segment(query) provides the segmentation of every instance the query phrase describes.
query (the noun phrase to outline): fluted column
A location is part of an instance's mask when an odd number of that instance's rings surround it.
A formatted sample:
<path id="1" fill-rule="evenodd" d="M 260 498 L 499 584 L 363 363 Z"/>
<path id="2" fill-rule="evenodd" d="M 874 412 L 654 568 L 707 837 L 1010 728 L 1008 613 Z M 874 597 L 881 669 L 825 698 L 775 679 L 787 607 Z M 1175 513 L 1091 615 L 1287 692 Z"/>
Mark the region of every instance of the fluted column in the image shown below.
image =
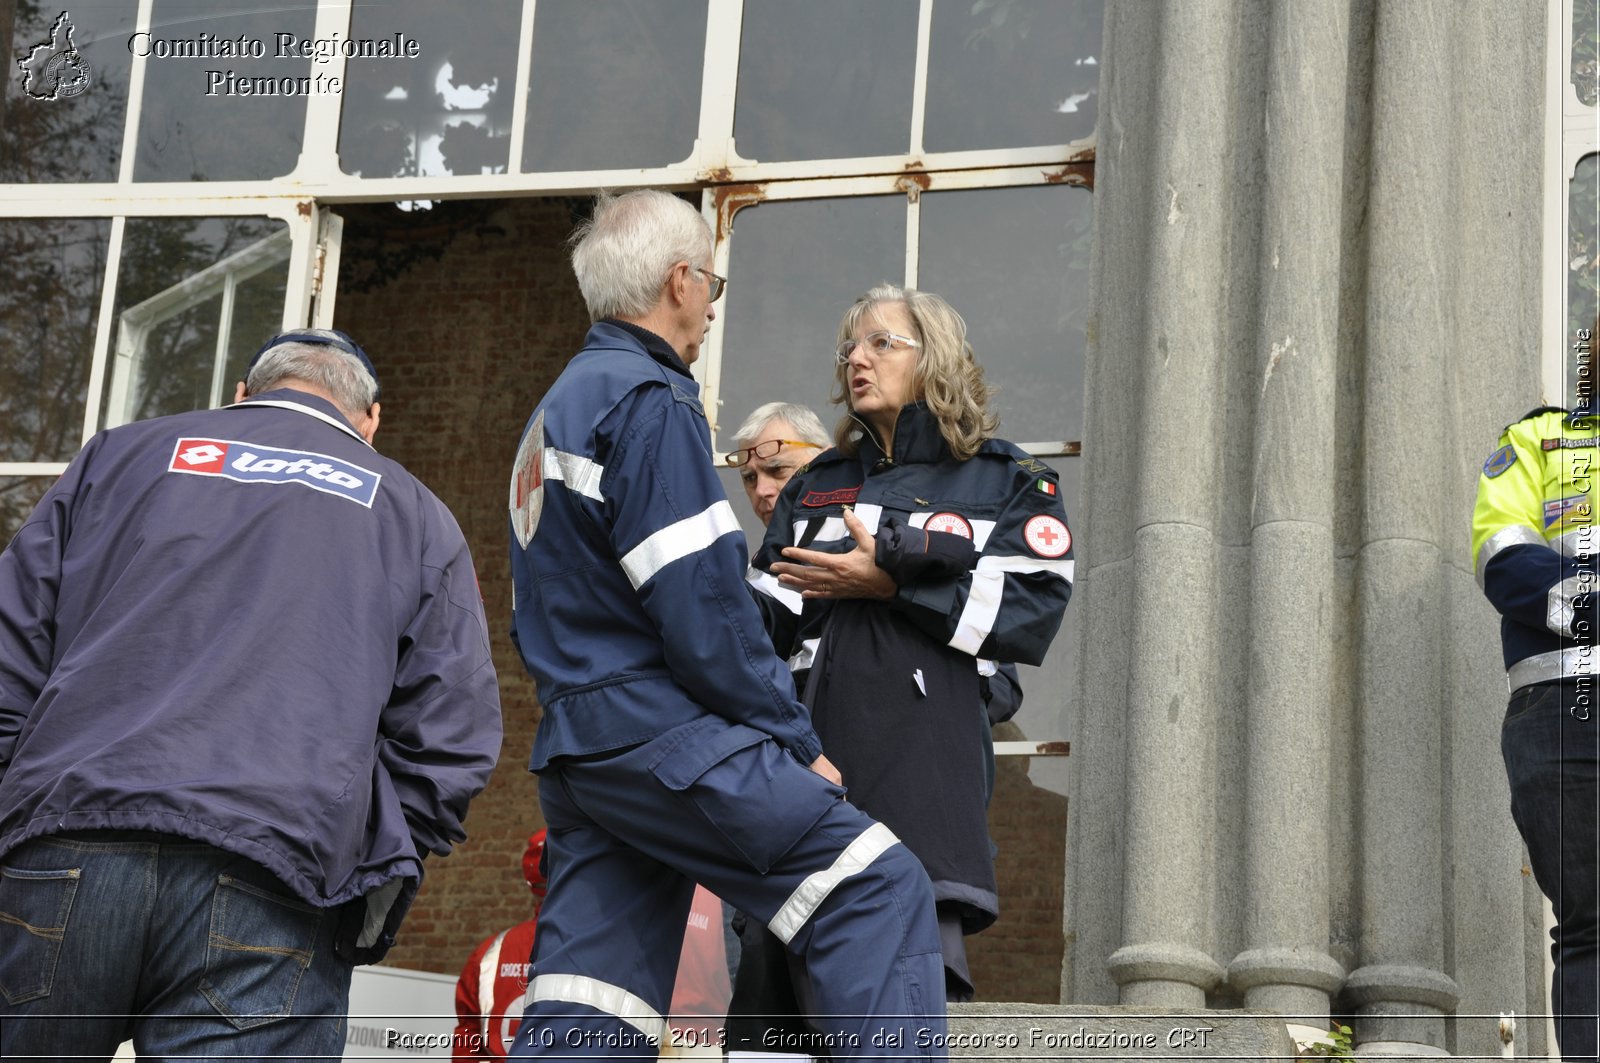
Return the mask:
<path id="1" fill-rule="evenodd" d="M 1123 1004 L 1199 1008 L 1224 972 L 1209 950 L 1215 901 L 1207 873 L 1215 824 L 1215 701 L 1210 695 L 1217 633 L 1213 612 L 1218 582 L 1213 484 L 1220 466 L 1219 450 L 1212 445 L 1222 404 L 1222 366 L 1217 357 L 1226 315 L 1209 281 L 1226 266 L 1228 183 L 1219 177 L 1229 158 L 1228 84 L 1232 31 L 1224 3 L 1196 2 L 1165 7 L 1161 38 L 1150 51 L 1160 65 L 1185 65 L 1193 84 L 1182 96 L 1160 97 L 1151 171 L 1144 186 L 1144 212 L 1161 221 L 1150 228 L 1148 270 L 1141 292 L 1145 315 L 1141 362 L 1142 408 L 1172 413 L 1143 423 L 1134 467 L 1137 490 L 1132 576 L 1132 640 L 1142 651 L 1131 659 L 1128 696 L 1123 945 L 1107 961 Z"/>
<path id="2" fill-rule="evenodd" d="M 1263 166 L 1273 177 L 1264 190 L 1258 275 L 1260 288 L 1255 367 L 1259 388 L 1252 477 L 1246 787 L 1243 950 L 1229 964 L 1229 982 L 1244 993 L 1245 1006 L 1274 1008 L 1314 1024 L 1327 1023 L 1330 994 L 1343 982 L 1343 968 L 1329 956 L 1330 683 L 1334 651 L 1334 451 L 1301 442 L 1335 438 L 1340 304 L 1325 295 L 1339 289 L 1341 258 L 1327 251 L 1340 245 L 1343 170 L 1328 163 L 1342 158 L 1345 116 L 1342 95 L 1317 91 L 1317 86 L 1345 84 L 1349 33 L 1348 3 L 1274 4 L 1270 14 Z"/>
<path id="3" fill-rule="evenodd" d="M 1358 1036 L 1364 1044 L 1445 1048 L 1444 1016 L 1454 1009 L 1457 990 L 1444 968 L 1442 757 L 1443 643 L 1442 516 L 1431 503 L 1444 459 L 1443 432 L 1418 431 L 1417 406 L 1443 378 L 1437 362 L 1418 353 L 1453 333 L 1446 309 L 1454 266 L 1447 253 L 1451 151 L 1447 138 L 1451 97 L 1438 89 L 1452 81 L 1442 28 L 1420 10 L 1382 4 L 1377 10 L 1373 49 L 1373 101 L 1368 219 L 1368 280 L 1366 293 L 1362 524 L 1357 569 L 1361 651 L 1357 684 L 1360 762 L 1359 812 L 1361 913 L 1360 966 L 1348 979 L 1345 992 L 1358 1009 Z"/>

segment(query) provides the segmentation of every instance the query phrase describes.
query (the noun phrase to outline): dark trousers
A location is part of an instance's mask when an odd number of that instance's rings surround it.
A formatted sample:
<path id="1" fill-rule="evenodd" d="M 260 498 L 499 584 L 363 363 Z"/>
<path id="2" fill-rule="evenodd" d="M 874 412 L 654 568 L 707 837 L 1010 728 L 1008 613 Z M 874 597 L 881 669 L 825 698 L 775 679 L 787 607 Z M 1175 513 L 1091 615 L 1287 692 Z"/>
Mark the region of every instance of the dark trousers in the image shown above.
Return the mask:
<path id="1" fill-rule="evenodd" d="M 1511 696 L 1502 730 L 1502 751 L 1510 783 L 1512 815 L 1526 844 L 1536 882 L 1552 903 L 1556 924 L 1552 932 L 1555 975 L 1551 1005 L 1564 1060 L 1595 1060 L 1600 1008 L 1600 883 L 1597 835 L 1600 831 L 1600 678 L 1578 677 L 1523 687 Z"/>

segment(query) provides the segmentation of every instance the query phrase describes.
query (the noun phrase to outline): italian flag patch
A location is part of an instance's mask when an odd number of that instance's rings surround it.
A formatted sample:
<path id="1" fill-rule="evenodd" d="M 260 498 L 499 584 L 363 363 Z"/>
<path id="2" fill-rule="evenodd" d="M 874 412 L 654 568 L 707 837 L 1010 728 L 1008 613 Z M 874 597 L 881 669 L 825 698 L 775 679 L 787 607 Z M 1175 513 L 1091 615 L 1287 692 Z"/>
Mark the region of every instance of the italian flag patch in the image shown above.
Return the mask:
<path id="1" fill-rule="evenodd" d="M 1036 481 L 1036 489 L 1043 494 L 1054 497 L 1057 493 L 1057 487 L 1055 483 L 1041 478 Z"/>

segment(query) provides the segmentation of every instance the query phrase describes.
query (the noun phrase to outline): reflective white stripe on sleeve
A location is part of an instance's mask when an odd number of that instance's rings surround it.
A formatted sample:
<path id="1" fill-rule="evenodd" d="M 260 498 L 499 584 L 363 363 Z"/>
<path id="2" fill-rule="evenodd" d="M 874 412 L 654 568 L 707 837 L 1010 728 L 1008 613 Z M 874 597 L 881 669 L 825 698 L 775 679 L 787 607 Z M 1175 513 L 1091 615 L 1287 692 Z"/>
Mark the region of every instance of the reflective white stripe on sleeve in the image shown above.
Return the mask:
<path id="1" fill-rule="evenodd" d="M 746 580 L 756 589 L 779 602 L 795 615 L 801 615 L 803 608 L 803 599 L 800 592 L 782 585 L 773 574 L 752 567 L 748 570 Z"/>
<path id="2" fill-rule="evenodd" d="M 968 598 L 962 610 L 955 633 L 948 643 L 952 648 L 977 656 L 984 641 L 992 631 L 1003 597 L 1005 573 L 1027 574 L 1044 572 L 1054 574 L 1071 583 L 1076 563 L 1071 559 L 1051 559 L 1014 555 L 1010 556 L 988 556 L 980 558 L 972 577 Z"/>
<path id="3" fill-rule="evenodd" d="M 741 530 L 730 503 L 724 500 L 693 516 L 685 518 L 657 531 L 638 544 L 621 559 L 621 566 L 635 589 L 639 589 L 664 567 L 672 562 L 708 547 L 724 535 Z"/>
<path id="4" fill-rule="evenodd" d="M 887 849 L 899 843 L 899 839 L 883 824 L 874 824 L 851 842 L 839 855 L 830 867 L 812 874 L 800 883 L 768 924 L 769 929 L 787 945 L 839 884 L 846 879 L 863 871 Z"/>
<path id="5" fill-rule="evenodd" d="M 1004 573 L 1000 571 L 979 571 L 972 575 L 967 600 L 963 607 L 955 632 L 948 645 L 962 652 L 977 656 L 984 641 L 991 632 L 999 611 L 1004 589 Z"/>
<path id="6" fill-rule="evenodd" d="M 792 671 L 798 671 L 809 669 L 814 663 L 816 652 L 820 643 L 820 637 L 802 641 L 800 650 L 789 659 L 788 664 Z"/>
<path id="7" fill-rule="evenodd" d="M 975 570 L 979 572 L 1009 572 L 1023 574 L 1041 572 L 1046 572 L 1058 575 L 1070 582 L 1075 570 L 1075 562 L 1071 559 L 1050 559 L 1027 556 L 990 556 L 980 558 Z"/>
<path id="8" fill-rule="evenodd" d="M 604 501 L 599 485 L 605 469 L 590 459 L 578 455 L 547 448 L 543 452 L 541 471 L 544 479 L 561 481 L 571 490 L 597 501 Z"/>
<path id="9" fill-rule="evenodd" d="M 618 986 L 584 976 L 572 974 L 537 975 L 528 989 L 529 1003 L 548 1001 L 586 1005 L 627 1022 L 658 1044 L 662 1042 L 666 1027 L 664 1018 L 639 997 Z"/>
<path id="10" fill-rule="evenodd" d="M 1593 524 L 1588 524 L 1576 529 L 1560 534 L 1548 540 L 1547 545 L 1561 553 L 1565 557 L 1575 557 L 1593 554 L 1600 550 L 1600 530 Z M 1479 574 L 1480 587 L 1483 579 L 1483 569 L 1492 553 L 1489 548 L 1499 537 L 1512 529 L 1507 529 L 1487 541 L 1480 551 Z M 1530 542 L 1538 542 L 1534 539 L 1526 539 Z"/>
<path id="11" fill-rule="evenodd" d="M 1574 637 L 1572 628 L 1575 618 L 1574 597 L 1594 591 L 1595 579 L 1591 573 L 1582 572 L 1562 580 L 1550 587 L 1547 593 L 1547 627 L 1554 633 L 1565 638 Z"/>
<path id="12" fill-rule="evenodd" d="M 1481 590 L 1483 588 L 1487 563 L 1499 552 L 1511 546 L 1520 544 L 1539 545 L 1546 545 L 1545 540 L 1534 529 L 1521 525 L 1515 525 L 1501 529 L 1488 538 L 1480 548 L 1476 561 L 1476 580 Z"/>

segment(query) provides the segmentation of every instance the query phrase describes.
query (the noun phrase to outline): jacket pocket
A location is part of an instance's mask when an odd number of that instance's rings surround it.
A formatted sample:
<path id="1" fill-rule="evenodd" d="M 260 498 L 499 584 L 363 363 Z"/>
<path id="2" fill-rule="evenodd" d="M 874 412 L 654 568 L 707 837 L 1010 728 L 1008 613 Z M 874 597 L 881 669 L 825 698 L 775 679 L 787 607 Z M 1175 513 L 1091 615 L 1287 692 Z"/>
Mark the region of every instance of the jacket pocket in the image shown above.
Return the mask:
<path id="1" fill-rule="evenodd" d="M 845 792 L 799 765 L 769 734 L 750 727 L 712 718 L 681 728 L 681 737 L 651 763 L 648 768 L 665 787 L 682 795 L 747 864 L 764 874 L 795 845 Z M 797 771 L 813 778 L 818 785 L 794 785 Z"/>

